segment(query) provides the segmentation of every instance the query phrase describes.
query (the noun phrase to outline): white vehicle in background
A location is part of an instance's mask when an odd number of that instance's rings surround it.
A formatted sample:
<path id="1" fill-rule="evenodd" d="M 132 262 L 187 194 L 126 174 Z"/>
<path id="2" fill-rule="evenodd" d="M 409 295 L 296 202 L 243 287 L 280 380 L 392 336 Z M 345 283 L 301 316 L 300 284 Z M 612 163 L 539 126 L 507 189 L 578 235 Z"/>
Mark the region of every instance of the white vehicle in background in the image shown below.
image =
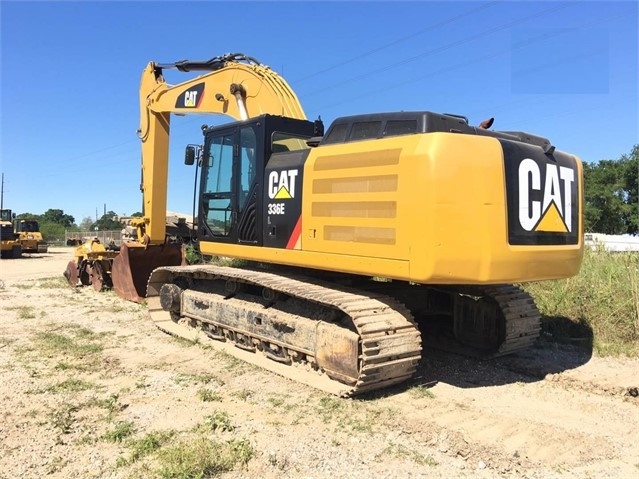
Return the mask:
<path id="1" fill-rule="evenodd" d="M 623 235 L 612 235 L 597 233 L 586 233 L 584 237 L 584 244 L 594 250 L 603 250 L 611 252 L 618 252 L 639 251 L 639 236 Z"/>

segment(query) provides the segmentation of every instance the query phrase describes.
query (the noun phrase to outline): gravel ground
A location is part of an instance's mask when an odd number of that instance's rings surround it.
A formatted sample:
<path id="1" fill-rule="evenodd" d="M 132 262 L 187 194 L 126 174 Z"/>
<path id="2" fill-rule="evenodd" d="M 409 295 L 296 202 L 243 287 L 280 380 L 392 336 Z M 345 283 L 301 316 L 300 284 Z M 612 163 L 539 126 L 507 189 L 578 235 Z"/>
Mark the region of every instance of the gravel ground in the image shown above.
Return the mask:
<path id="1" fill-rule="evenodd" d="M 162 449 L 195 437 L 226 444 L 250 445 L 251 459 L 227 472 L 210 473 L 225 478 L 494 478 L 639 478 L 639 400 L 639 362 L 635 359 L 598 358 L 579 352 L 547 345 L 500 360 L 481 362 L 428 349 L 415 378 L 405 385 L 358 399 L 338 399 L 235 360 L 204 344 L 192 344 L 175 339 L 154 328 L 144 307 L 118 299 L 112 292 L 98 293 L 91 288 L 68 288 L 60 274 L 72 257 L 71 248 L 51 248 L 50 253 L 0 261 L 0 478 L 112 478 L 169 477 L 160 467 Z M 157 450 L 135 456 L 135 443 L 152 433 L 168 437 Z"/>

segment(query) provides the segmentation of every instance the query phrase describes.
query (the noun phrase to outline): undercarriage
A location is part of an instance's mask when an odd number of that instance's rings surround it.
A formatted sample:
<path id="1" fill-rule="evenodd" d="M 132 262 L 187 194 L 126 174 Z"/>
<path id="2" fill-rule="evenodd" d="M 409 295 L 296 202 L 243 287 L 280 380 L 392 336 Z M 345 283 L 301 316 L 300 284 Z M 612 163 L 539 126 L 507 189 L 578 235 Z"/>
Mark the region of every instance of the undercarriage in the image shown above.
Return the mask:
<path id="1" fill-rule="evenodd" d="M 149 280 L 147 300 L 153 322 L 163 331 L 190 340 L 201 339 L 238 358 L 289 378 L 339 396 L 352 396 L 407 381 L 414 373 L 421 358 L 422 336 L 425 344 L 479 357 L 493 357 L 512 353 L 530 347 L 539 335 L 540 318 L 531 296 L 513 285 L 478 287 L 434 287 L 398 282 L 371 281 L 358 277 L 329 282 L 293 273 L 271 272 L 209 265 L 165 267 L 155 269 Z"/>

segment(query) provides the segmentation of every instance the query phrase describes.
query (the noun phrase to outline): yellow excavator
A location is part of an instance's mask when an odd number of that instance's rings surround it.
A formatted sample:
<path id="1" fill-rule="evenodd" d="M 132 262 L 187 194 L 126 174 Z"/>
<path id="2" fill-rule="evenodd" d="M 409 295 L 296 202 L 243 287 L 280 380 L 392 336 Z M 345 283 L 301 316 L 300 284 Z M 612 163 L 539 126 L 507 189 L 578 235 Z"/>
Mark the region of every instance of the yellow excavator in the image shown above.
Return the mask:
<path id="1" fill-rule="evenodd" d="M 577 274 L 583 254 L 583 177 L 580 159 L 555 148 L 548 139 L 520 131 L 489 130 L 492 119 L 475 128 L 464 116 L 419 110 L 338 117 L 325 132 L 320 120 L 308 121 L 296 96 L 283 78 L 255 59 L 242 54 L 228 54 L 203 62 L 149 63 L 142 75 L 140 88 L 143 215 L 137 222 L 138 241 L 124 243 L 113 261 L 112 282 L 119 297 L 147 302 L 153 322 L 165 332 L 186 338 L 209 337 L 214 345 L 242 359 L 333 394 L 349 396 L 404 382 L 412 376 L 421 358 L 422 342 L 483 358 L 513 353 L 532 346 L 540 332 L 540 315 L 531 297 L 512 283 L 563 278 Z M 203 129 L 203 145 L 186 147 L 185 163 L 200 169 L 197 237 L 202 254 L 243 259 L 242 266 L 185 265 L 180 245 L 169 243 L 165 233 L 170 115 L 224 113 L 236 121 Z M 176 86 L 165 83 L 164 69 L 205 72 Z"/>

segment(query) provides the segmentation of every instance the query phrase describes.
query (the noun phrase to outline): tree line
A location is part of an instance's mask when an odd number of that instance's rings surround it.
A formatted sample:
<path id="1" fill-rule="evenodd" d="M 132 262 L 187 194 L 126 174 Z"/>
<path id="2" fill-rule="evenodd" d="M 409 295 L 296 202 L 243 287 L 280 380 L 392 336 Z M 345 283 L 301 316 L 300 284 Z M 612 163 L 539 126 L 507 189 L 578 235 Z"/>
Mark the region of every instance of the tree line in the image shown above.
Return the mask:
<path id="1" fill-rule="evenodd" d="M 634 145 L 630 153 L 622 155 L 618 160 L 602 160 L 596 163 L 584 163 L 585 200 L 584 221 L 585 231 L 589 232 L 611 234 L 638 234 L 639 220 L 639 196 L 638 191 L 639 169 L 639 145 Z"/>

